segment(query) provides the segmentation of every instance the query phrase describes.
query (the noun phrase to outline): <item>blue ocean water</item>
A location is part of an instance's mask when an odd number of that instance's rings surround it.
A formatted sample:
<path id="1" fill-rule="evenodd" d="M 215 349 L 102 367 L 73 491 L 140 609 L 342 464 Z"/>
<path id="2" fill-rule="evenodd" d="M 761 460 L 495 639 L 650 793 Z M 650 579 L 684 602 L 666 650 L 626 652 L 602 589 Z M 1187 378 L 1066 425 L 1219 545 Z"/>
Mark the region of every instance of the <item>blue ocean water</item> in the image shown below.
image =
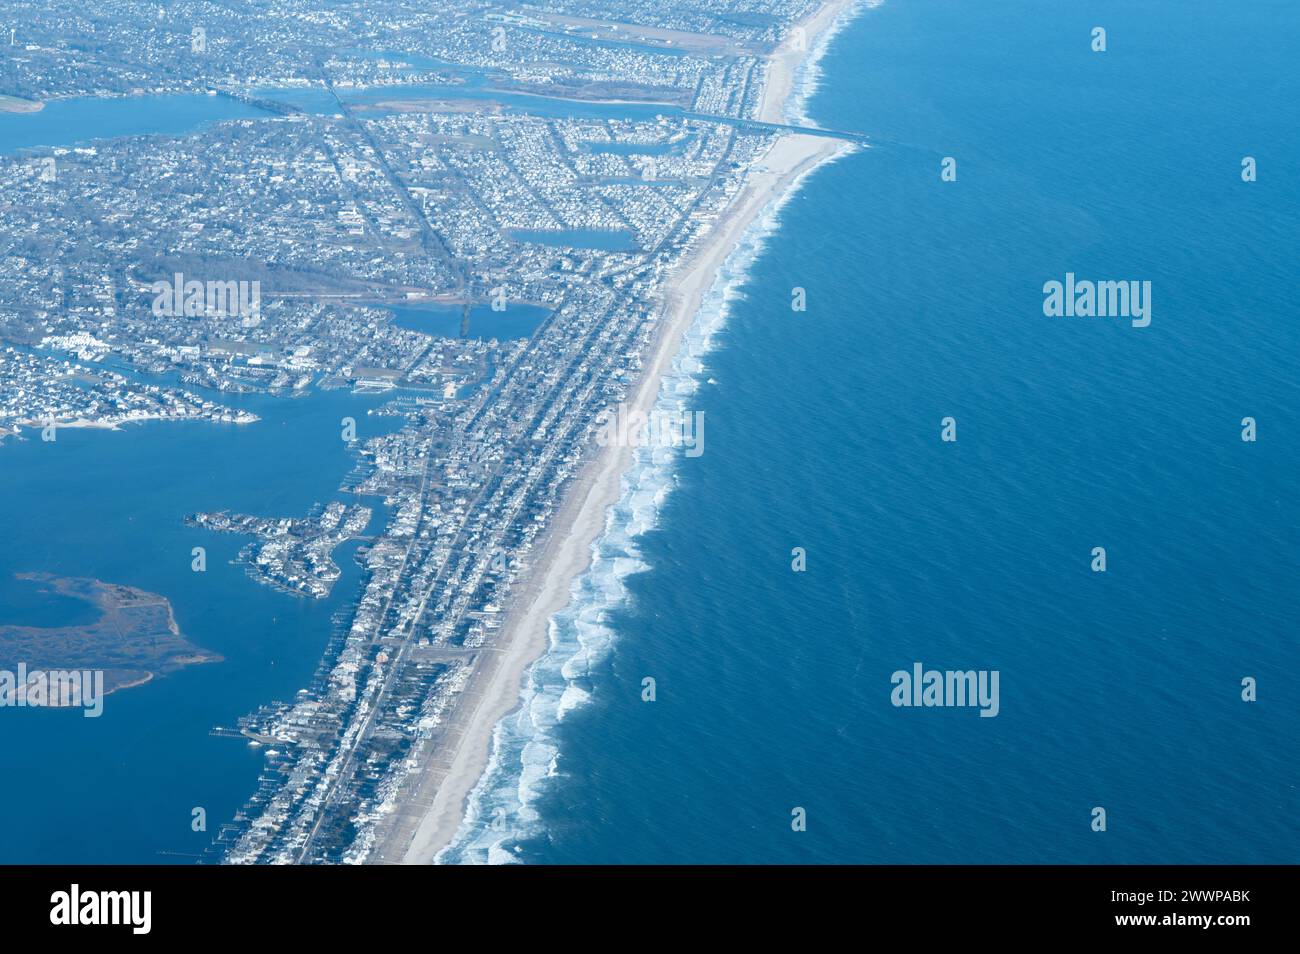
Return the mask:
<path id="1" fill-rule="evenodd" d="M 1300 854 L 1295 658 L 1300 528 L 1295 370 L 1300 363 L 1294 292 L 1297 240 L 1300 11 L 1290 2 L 1110 2 L 892 0 L 860 12 L 830 44 L 805 113 L 822 125 L 867 133 L 880 143 L 819 169 L 730 262 L 664 397 L 706 414 L 704 455 L 642 452 L 572 604 L 552 622 L 552 652 L 533 669 L 521 709 L 498 726 L 493 767 L 471 799 L 471 819 L 442 861 L 619 862 L 1169 862 L 1294 862 Z M 1152 281 L 1152 323 L 1044 316 L 1042 284 L 1070 271 L 1083 278 Z M 891 674 L 918 662 L 935 669 L 999 670 L 1001 712 L 891 706 Z M 1258 159 L 1259 181 L 1242 182 L 1242 157 Z M 807 548 L 807 572 L 791 572 L 791 548 Z M 791 312 L 792 287 L 807 289 L 808 311 Z M 957 159 L 957 181 L 940 181 L 942 158 Z M 1107 572 L 1089 570 L 1095 546 L 1107 549 Z M 1242 701 L 1242 678 L 1258 680 L 1258 702 Z M 1096 25 L 1107 29 L 1107 52 L 1089 50 Z M 1245 416 L 1258 420 L 1259 440 L 1241 441 Z M 946 416 L 957 419 L 957 442 L 939 440 Z M 806 809 L 807 831 L 792 831 L 792 809 Z M 656 679 L 656 702 L 642 702 L 643 678 Z M 1107 831 L 1092 831 L 1093 808 L 1106 809 Z"/>

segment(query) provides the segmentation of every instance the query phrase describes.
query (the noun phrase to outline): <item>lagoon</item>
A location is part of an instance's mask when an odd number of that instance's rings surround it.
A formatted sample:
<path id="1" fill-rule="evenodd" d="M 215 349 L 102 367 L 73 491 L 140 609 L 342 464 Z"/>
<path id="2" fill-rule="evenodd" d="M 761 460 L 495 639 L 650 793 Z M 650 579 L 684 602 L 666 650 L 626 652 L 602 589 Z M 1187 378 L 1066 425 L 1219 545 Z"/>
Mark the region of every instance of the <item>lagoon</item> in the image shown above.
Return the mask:
<path id="1" fill-rule="evenodd" d="M 264 118 L 272 114 L 227 96 L 198 94 L 164 94 L 129 97 L 79 97 L 49 101 L 41 111 L 30 113 L 0 113 L 0 155 L 13 154 L 32 148 L 65 147 L 88 144 L 96 140 L 128 136 L 157 135 L 179 136 L 191 133 L 210 123 L 233 119 Z"/>
<path id="2" fill-rule="evenodd" d="M 86 146 L 97 140 L 146 135 L 181 136 L 191 134 L 211 123 L 234 119 L 272 119 L 279 115 L 225 95 L 191 94 L 148 94 L 129 97 L 77 97 L 48 101 L 40 112 L 0 112 L 0 155 L 11 155 L 34 149 Z M 350 106 L 366 106 L 369 117 L 389 112 L 376 104 L 425 100 L 466 99 L 500 104 L 518 112 L 553 118 L 618 119 L 652 119 L 659 115 L 682 116 L 680 107 L 652 104 L 585 102 L 493 90 L 483 75 L 471 72 L 464 83 L 387 86 L 339 90 L 339 96 Z M 292 106 L 315 115 L 333 115 L 339 113 L 339 100 L 325 88 L 312 87 L 250 89 L 251 96 Z M 639 146 L 629 151 L 654 155 L 657 146 Z"/>
<path id="3" fill-rule="evenodd" d="M 585 249 L 608 251 L 632 251 L 638 247 L 634 236 L 630 232 L 619 230 L 570 229 L 558 230 L 521 230 L 511 230 L 510 235 L 516 241 L 539 244 L 560 248 Z"/>
<path id="4" fill-rule="evenodd" d="M 171 602 L 180 631 L 190 642 L 224 657 L 224 661 L 185 669 L 105 698 L 103 716 L 89 720 L 72 710 L 0 708 L 0 743 L 10 764 L 22 766 L 23 783 L 0 790 L 0 816 L 12 821 L 0 848 L 0 863 L 192 863 L 256 788 L 263 757 L 239 739 L 211 737 L 209 732 L 274 699 L 287 699 L 309 682 L 332 631 L 332 616 L 356 599 L 362 583 L 353 541 L 335 552 L 342 575 L 329 599 L 309 600 L 257 585 L 232 561 L 245 539 L 185 526 L 184 516 L 198 510 L 229 509 L 270 516 L 302 516 L 315 502 L 356 499 L 337 490 L 355 461 L 340 435 L 340 418 L 354 417 L 361 438 L 396 428 L 399 419 L 366 414 L 385 399 L 332 391 L 296 399 L 204 394 L 263 418 L 250 426 L 153 422 L 116 431 L 61 429 L 51 444 L 36 439 L 0 443 L 0 604 L 3 622 L 39 626 L 77 625 L 88 621 L 86 610 L 65 598 L 48 598 L 15 574 L 41 572 L 120 583 L 160 594 Z M 192 548 L 206 547 L 206 573 L 191 570 Z M 375 510 L 370 533 L 388 518 L 380 500 L 365 499 Z M 207 832 L 191 830 L 192 809 L 206 810 Z"/>
<path id="5" fill-rule="evenodd" d="M 522 303 L 508 303 L 504 311 L 495 311 L 488 305 L 482 304 L 471 306 L 464 336 L 468 338 L 506 340 L 530 337 L 550 313 L 549 309 L 537 305 Z M 459 305 L 427 304 L 412 305 L 385 305 L 394 315 L 397 326 L 427 334 L 451 338 L 462 338 L 463 307 Z"/>

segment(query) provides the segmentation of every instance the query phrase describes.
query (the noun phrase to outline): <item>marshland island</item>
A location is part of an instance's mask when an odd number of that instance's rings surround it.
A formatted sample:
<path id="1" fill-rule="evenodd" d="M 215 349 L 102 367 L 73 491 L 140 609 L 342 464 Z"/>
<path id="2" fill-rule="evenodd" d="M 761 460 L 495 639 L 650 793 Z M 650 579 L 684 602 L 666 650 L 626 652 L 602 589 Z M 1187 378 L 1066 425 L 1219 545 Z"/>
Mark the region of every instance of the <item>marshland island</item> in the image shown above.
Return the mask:
<path id="1" fill-rule="evenodd" d="M 156 594 L 132 587 L 89 578 L 61 577 L 45 573 L 23 573 L 17 577 L 56 595 L 87 602 L 99 612 L 99 617 L 88 624 L 56 627 L 36 627 L 0 623 L 0 670 L 16 671 L 21 663 L 29 673 L 39 670 L 103 670 L 105 694 L 141 685 L 187 666 L 222 661 L 220 656 L 197 647 L 181 635 L 168 600 Z"/>

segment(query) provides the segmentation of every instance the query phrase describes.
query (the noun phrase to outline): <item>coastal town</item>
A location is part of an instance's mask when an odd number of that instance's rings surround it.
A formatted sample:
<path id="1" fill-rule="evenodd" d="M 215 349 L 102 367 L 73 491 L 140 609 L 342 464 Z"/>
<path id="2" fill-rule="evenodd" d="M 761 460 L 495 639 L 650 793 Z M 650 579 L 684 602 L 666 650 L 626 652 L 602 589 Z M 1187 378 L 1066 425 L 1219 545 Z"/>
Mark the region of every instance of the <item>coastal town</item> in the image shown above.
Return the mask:
<path id="1" fill-rule="evenodd" d="M 370 523 L 372 512 L 369 507 L 332 501 L 307 518 L 267 518 L 225 512 L 193 514 L 186 522 L 208 530 L 255 536 L 255 540 L 240 551 L 236 561 L 247 565 L 252 578 L 283 590 L 319 599 L 327 596 L 342 573 L 331 556 L 337 546 L 362 534 Z"/>
<path id="2" fill-rule="evenodd" d="M 34 428 L 46 441 L 56 440 L 59 427 L 91 427 L 112 429 L 124 424 L 151 421 L 200 420 L 222 423 L 246 424 L 256 422 L 256 415 L 224 406 L 185 390 L 134 380 L 110 370 L 84 365 L 46 353 L 25 351 L 9 346 L 0 349 L 0 441 Z"/>
<path id="3" fill-rule="evenodd" d="M 520 7 L 480 2 L 437 10 L 383 2 L 317 9 L 294 1 L 215 20 L 199 5 L 111 0 L 96 16 L 62 1 L 25 6 L 24 33 L 0 65 L 0 90 L 32 102 L 184 94 L 235 100 L 261 115 L 217 121 L 181 135 L 129 136 L 0 156 L 0 432 L 21 440 L 47 429 L 194 418 L 256 427 L 256 416 L 221 403 L 248 393 L 286 399 L 337 388 L 383 395 L 397 430 L 354 439 L 357 466 L 341 490 L 383 502 L 384 525 L 371 527 L 371 507 L 335 501 L 307 515 L 191 514 L 191 526 L 253 537 L 237 557 L 255 581 L 310 599 L 327 596 L 341 576 L 332 551 L 353 539 L 364 580 L 307 686 L 215 731 L 262 749 L 266 763 L 250 802 L 217 833 L 208 857 L 228 863 L 430 862 L 464 802 L 466 780 L 445 768 L 459 751 L 486 750 L 489 715 L 517 699 L 520 672 L 544 627 L 521 625 L 540 588 L 563 599 L 568 581 L 541 584 L 563 544 L 580 554 L 589 543 L 572 529 L 575 508 L 602 513 L 627 448 L 597 446 L 601 413 L 629 403 L 644 410 L 718 266 L 756 214 L 802 173 L 851 146 L 847 137 L 788 125 L 779 109 L 794 66 L 843 3 L 785 0 L 668 10 L 648 0 L 612 4 L 562 0 Z M 446 809 L 434 825 L 421 807 L 431 798 Z"/>

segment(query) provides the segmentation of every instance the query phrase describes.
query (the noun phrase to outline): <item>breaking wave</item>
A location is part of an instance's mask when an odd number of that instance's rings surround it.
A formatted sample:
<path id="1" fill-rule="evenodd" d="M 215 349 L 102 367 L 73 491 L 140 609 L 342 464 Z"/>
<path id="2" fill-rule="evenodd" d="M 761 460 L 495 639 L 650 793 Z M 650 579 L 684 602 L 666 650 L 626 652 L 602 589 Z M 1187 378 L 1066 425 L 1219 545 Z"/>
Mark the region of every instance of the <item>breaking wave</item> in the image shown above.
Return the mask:
<path id="1" fill-rule="evenodd" d="M 815 93 L 819 90 L 822 76 L 821 62 L 836 36 L 861 12 L 881 5 L 884 0 L 857 0 L 845 7 L 835 18 L 831 25 L 818 36 L 812 49 L 796 70 L 791 92 L 783 108 L 784 120 L 788 125 L 813 127 L 819 125 L 808 115 L 807 108 Z"/>
<path id="2" fill-rule="evenodd" d="M 630 468 L 621 478 L 619 501 L 608 509 L 602 534 L 592 543 L 590 566 L 571 583 L 569 604 L 549 620 L 549 649 L 528 670 L 520 695 L 520 705 L 495 726 L 489 763 L 468 799 L 466 813 L 454 838 L 434 859 L 438 864 L 515 864 L 520 843 L 543 832 L 536 801 L 558 772 L 557 727 L 570 713 L 590 702 L 596 690 L 594 674 L 611 652 L 617 635 L 609 623 L 610 613 L 629 604 L 628 577 L 648 569 L 637 540 L 656 525 L 662 507 L 677 482 L 676 469 L 682 447 L 635 447 Z M 712 350 L 716 335 L 725 325 L 753 266 L 778 226 L 779 214 L 812 172 L 858 148 L 849 145 L 808 169 L 754 219 L 721 267 L 693 319 L 661 384 L 654 410 L 664 413 L 683 412 L 704 379 L 704 357 Z"/>

